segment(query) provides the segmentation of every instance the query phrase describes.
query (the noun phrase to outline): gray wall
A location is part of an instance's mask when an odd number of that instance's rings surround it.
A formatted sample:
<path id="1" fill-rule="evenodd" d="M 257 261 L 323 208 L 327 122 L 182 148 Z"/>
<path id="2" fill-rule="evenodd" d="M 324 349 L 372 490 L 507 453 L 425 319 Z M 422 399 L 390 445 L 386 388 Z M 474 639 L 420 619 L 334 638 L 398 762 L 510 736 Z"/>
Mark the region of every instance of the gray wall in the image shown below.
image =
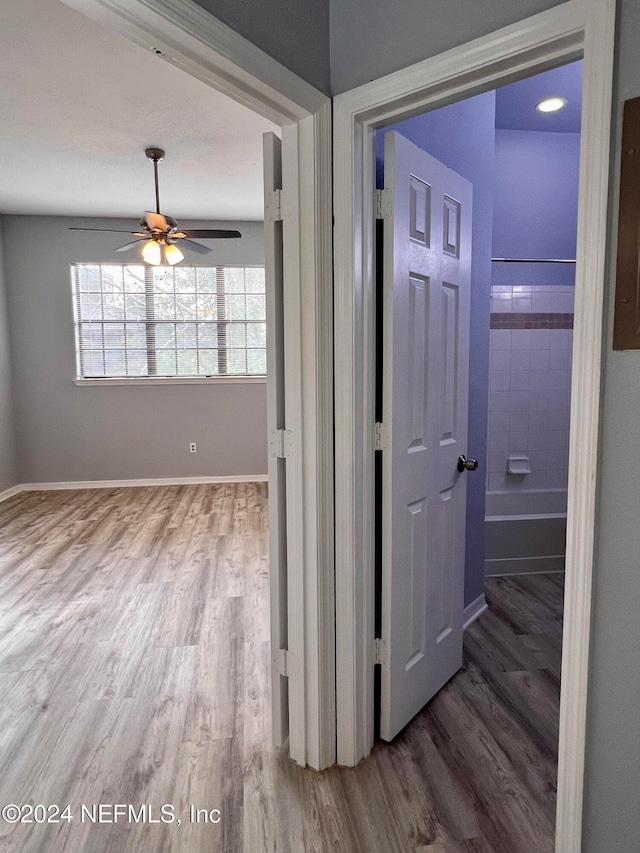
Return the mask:
<path id="1" fill-rule="evenodd" d="M 261 0 L 255 3 L 248 0 L 195 0 L 198 4 L 224 23 L 302 78 L 325 93 L 330 95 L 329 48 L 329 0 Z"/>
<path id="2" fill-rule="evenodd" d="M 0 492 L 4 491 L 17 483 L 16 474 L 16 464 L 13 421 L 13 412 L 11 386 L 9 332 L 7 311 L 6 290 L 4 271 L 3 232 L 3 219 L 0 215 Z"/>
<path id="3" fill-rule="evenodd" d="M 266 384 L 217 384 L 148 386 L 78 387 L 73 382 L 76 370 L 70 267 L 71 262 L 122 262 L 128 257 L 112 253 L 114 248 L 126 241 L 126 235 L 68 231 L 69 225 L 89 225 L 93 227 L 131 228 L 130 220 L 81 220 L 56 217 L 4 216 L 5 264 L 11 334 L 19 482 L 48 482 L 87 480 L 261 474 L 267 471 Z M 196 256 L 212 263 L 264 263 L 262 222 L 222 223 L 222 227 L 238 227 L 244 236 L 238 240 L 218 242 L 210 256 Z M 188 442 L 197 441 L 198 453 L 188 453 Z"/>
<path id="4" fill-rule="evenodd" d="M 556 0 L 437 0 L 331 0 L 331 83 L 333 95 L 338 94 L 507 25 L 559 4 Z"/>
<path id="5" fill-rule="evenodd" d="M 640 4 L 635 0 L 620 0 L 614 100 L 611 188 L 611 221 L 609 237 L 609 273 L 606 284 L 608 317 L 604 345 L 603 397 L 600 453 L 598 517 L 587 739 L 586 806 L 583 850 L 587 853 L 625 853 L 640 850 L 640 663 L 640 479 L 629 459 L 637 456 L 640 443 L 640 351 L 614 353 L 612 349 L 612 333 L 622 109 L 624 100 L 640 96 L 640 54 L 637 47 L 640 34 Z"/>

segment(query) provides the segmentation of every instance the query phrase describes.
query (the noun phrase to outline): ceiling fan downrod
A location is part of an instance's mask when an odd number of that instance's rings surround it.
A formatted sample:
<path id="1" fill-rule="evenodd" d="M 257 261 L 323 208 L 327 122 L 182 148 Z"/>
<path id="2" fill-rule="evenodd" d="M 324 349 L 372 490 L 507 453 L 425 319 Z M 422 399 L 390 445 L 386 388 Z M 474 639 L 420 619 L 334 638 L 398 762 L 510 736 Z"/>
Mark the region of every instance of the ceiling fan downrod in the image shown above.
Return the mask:
<path id="1" fill-rule="evenodd" d="M 158 162 L 164 159 L 165 153 L 163 149 L 152 147 L 145 149 L 146 157 L 153 162 L 155 187 L 156 209 L 156 213 L 160 215 L 159 193 Z"/>

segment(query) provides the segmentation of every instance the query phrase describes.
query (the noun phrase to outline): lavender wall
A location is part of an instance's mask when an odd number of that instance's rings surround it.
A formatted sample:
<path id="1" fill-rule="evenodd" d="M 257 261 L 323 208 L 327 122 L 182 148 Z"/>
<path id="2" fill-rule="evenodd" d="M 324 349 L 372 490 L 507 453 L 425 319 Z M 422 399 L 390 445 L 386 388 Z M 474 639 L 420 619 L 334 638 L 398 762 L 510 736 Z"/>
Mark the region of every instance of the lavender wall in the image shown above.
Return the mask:
<path id="1" fill-rule="evenodd" d="M 479 459 L 480 469 L 477 475 L 470 475 L 468 479 L 465 590 L 465 607 L 483 593 L 484 561 L 485 481 L 487 437 L 487 392 L 489 377 L 489 326 L 494 177 L 495 93 L 490 92 L 399 123 L 391 127 L 473 183 L 473 239 L 471 311 L 469 424 L 468 455 Z M 377 134 L 378 162 L 381 167 L 384 131 Z"/>
<path id="2" fill-rule="evenodd" d="M 493 224 L 493 257 L 538 258 L 575 258 L 576 242 L 580 135 L 576 133 L 554 133 L 498 129 L 495 136 L 496 172 Z M 493 264 L 493 285 L 573 285 L 575 266 L 566 264 Z"/>

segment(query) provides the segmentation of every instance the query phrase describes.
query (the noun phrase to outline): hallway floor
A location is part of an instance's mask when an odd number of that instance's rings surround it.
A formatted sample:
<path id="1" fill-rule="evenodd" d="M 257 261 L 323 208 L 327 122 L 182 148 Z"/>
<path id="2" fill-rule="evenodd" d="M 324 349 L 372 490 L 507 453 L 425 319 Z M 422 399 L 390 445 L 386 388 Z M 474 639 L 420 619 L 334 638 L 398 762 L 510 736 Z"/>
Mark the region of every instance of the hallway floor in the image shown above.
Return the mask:
<path id="1" fill-rule="evenodd" d="M 486 584 L 490 609 L 466 634 L 464 668 L 391 745 L 379 745 L 361 766 L 314 773 L 279 758 L 270 747 L 266 487 L 263 483 L 22 493 L 0 505 L 0 804 L 70 805 L 71 822 L 49 810 L 60 823 L 0 823 L 0 852 L 45 853 L 159 853 L 272 853 L 552 853 L 562 606 L 562 575 L 492 579 Z M 93 804 L 147 804 L 156 822 L 163 804 L 172 805 L 182 825 L 114 820 L 113 809 L 104 810 L 101 824 Z M 220 823 L 190 822 L 189 807 L 221 810 Z"/>

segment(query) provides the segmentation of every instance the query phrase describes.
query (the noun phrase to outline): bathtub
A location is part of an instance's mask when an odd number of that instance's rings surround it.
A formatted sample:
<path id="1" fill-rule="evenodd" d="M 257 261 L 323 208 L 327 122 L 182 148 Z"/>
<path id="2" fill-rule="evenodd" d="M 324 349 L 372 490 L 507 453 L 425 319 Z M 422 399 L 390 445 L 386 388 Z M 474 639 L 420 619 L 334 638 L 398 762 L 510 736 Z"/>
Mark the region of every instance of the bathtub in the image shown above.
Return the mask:
<path id="1" fill-rule="evenodd" d="M 488 492 L 486 496 L 485 541 L 485 576 L 491 576 L 564 571 L 565 554 L 567 490 L 525 492 Z"/>

